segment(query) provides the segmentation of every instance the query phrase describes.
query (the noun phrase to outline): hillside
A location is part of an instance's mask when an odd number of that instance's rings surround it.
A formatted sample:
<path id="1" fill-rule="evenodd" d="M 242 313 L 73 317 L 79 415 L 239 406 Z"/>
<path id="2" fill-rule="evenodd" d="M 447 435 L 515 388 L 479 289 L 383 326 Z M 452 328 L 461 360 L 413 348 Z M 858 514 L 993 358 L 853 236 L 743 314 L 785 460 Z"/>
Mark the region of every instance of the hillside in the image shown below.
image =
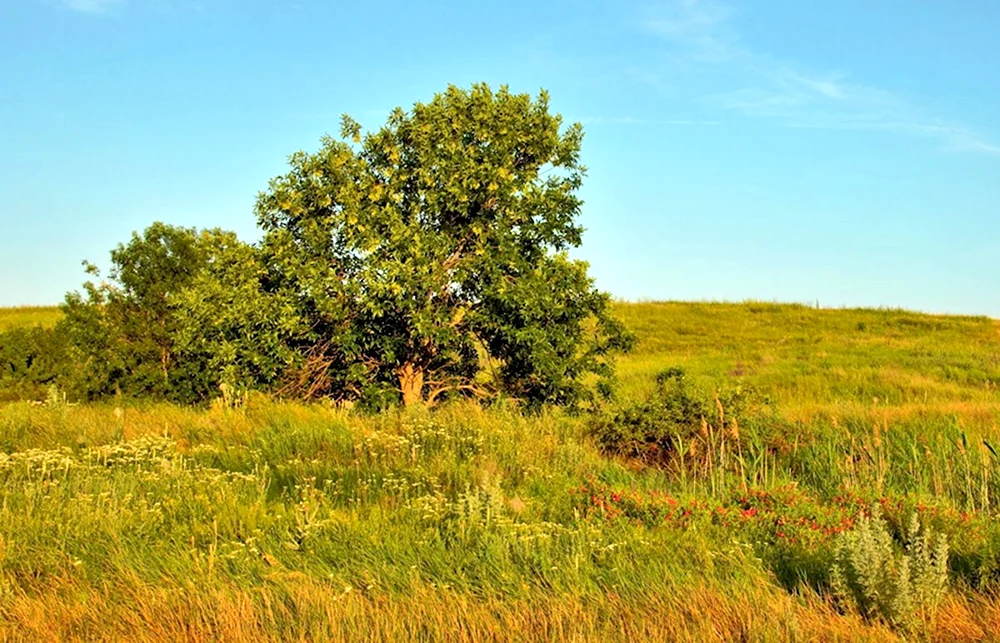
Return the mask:
<path id="1" fill-rule="evenodd" d="M 655 371 L 672 364 L 684 366 L 692 375 L 709 382 L 735 378 L 754 385 L 773 398 L 788 416 L 806 419 L 818 413 L 878 407 L 895 409 L 902 414 L 934 408 L 975 415 L 979 405 L 996 405 L 1000 388 L 1000 322 L 986 317 L 938 316 L 894 310 L 848 309 L 816 309 L 803 306 L 760 303 L 727 304 L 670 302 L 660 303 L 620 304 L 616 311 L 640 337 L 637 352 L 621 360 L 620 376 L 630 397 L 650 389 Z"/>
<path id="2" fill-rule="evenodd" d="M 0 331 L 8 328 L 38 325 L 45 327 L 50 327 L 56 324 L 62 314 L 57 307 L 0 307 Z"/>
<path id="3" fill-rule="evenodd" d="M 1000 520 L 1000 430 L 1000 328 L 995 320 L 870 310 L 824 310 L 775 304 L 620 303 L 617 310 L 639 337 L 637 352 L 620 360 L 621 399 L 597 419 L 554 411 L 535 416 L 456 403 L 437 410 L 364 416 L 323 406 L 276 403 L 254 396 L 246 407 L 195 409 L 166 405 L 0 404 L 0 640 L 357 640 L 717 640 L 889 640 L 912 635 L 931 640 L 983 640 L 1000 631 Z M 891 603 L 856 606 L 834 588 L 839 548 L 875 508 L 885 517 L 899 558 L 911 515 L 947 539 L 947 592 L 938 598 L 936 550 L 910 562 L 914 583 L 881 587 Z M 608 439 L 681 408 L 704 409 L 700 425 L 674 425 L 651 458 L 608 453 Z M 656 388 L 656 375 L 669 367 L 683 367 L 688 384 L 638 407 Z M 0 312 L 5 324 L 53 322 L 58 312 L 36 309 Z M 873 568 L 896 570 L 890 556 Z"/>

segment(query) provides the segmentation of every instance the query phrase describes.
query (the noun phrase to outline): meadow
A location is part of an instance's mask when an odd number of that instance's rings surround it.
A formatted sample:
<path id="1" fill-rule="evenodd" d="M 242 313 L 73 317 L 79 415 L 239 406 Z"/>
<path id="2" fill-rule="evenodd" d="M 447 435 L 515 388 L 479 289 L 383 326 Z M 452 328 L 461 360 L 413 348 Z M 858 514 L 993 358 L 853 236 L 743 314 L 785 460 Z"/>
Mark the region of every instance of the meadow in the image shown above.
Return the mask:
<path id="1" fill-rule="evenodd" d="M 60 399 L 0 404 L 0 641 L 125 640 L 625 641 L 988 640 L 1000 638 L 1000 430 L 1000 322 L 984 317 L 933 316 L 894 310 L 826 310 L 797 305 L 654 302 L 616 304 L 616 312 L 640 338 L 636 352 L 620 359 L 618 397 L 595 414 L 553 409 L 527 416 L 514 406 L 461 403 L 367 415 L 322 404 L 302 405 L 252 395 L 245 404 L 192 407 L 125 401 L 76 405 Z M 907 604 L 900 619 L 844 602 L 835 591 L 841 545 L 878 511 L 901 554 L 911 518 L 947 538 L 947 587 L 933 602 Z M 683 374 L 687 392 L 712 410 L 693 431 L 671 437 L 643 457 L 609 451 L 601 437 L 624 418 L 648 416 L 659 374 L 670 367 Z M 54 309 L 0 309 L 0 327 L 56 323 Z"/>
<path id="2" fill-rule="evenodd" d="M 63 314 L 55 307 L 18 307 L 16 308 L 0 308 L 0 331 L 16 327 L 28 327 L 36 325 L 46 327 L 50 327 L 56 324 Z"/>

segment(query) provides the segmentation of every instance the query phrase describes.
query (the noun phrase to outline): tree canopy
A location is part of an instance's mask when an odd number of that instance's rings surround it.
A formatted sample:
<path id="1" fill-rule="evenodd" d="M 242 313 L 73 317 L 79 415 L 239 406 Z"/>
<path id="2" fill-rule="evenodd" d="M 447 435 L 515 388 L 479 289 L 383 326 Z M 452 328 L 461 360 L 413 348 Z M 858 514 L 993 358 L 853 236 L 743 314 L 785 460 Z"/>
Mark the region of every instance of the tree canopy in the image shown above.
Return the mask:
<path id="1" fill-rule="evenodd" d="M 551 114 L 546 92 L 535 98 L 479 84 L 466 91 L 455 86 L 408 111 L 396 108 L 383 127 L 362 135 L 361 125 L 345 115 L 339 139 L 324 137 L 320 151 L 292 155 L 289 173 L 275 178 L 257 201 L 257 217 L 265 233 L 264 250 L 284 279 L 293 284 L 318 322 L 341 329 L 328 349 L 364 366 L 363 378 L 396 385 L 405 404 L 435 400 L 438 396 L 457 393 L 483 395 L 500 391 L 535 402 L 574 402 L 580 398 L 583 373 L 609 374 L 608 351 L 628 347 L 630 336 L 608 313 L 609 296 L 594 290 L 585 263 L 568 258 L 566 251 L 581 244 L 582 230 L 576 221 L 582 204 L 577 194 L 586 169 L 578 162 L 583 132 L 579 123 L 563 128 L 561 116 Z"/>

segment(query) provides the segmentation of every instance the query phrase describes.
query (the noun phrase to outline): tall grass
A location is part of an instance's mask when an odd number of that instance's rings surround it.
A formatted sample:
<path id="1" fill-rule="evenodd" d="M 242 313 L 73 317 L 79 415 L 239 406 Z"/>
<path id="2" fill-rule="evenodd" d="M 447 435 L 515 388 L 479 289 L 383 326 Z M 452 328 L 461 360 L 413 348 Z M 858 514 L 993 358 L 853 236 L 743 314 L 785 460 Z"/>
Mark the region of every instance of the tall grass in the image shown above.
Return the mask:
<path id="1" fill-rule="evenodd" d="M 743 469 L 722 457 L 684 476 L 604 458 L 587 437 L 586 421 L 556 413 L 531 418 L 459 404 L 433 413 L 390 413 L 368 419 L 320 407 L 257 401 L 249 409 L 200 411 L 169 406 L 144 407 L 7 405 L 0 410 L 2 501 L 0 508 L 0 623 L 27 640 L 38 632 L 37 614 L 58 615 L 59 638 L 103 634 L 132 640 L 189 631 L 190 637 L 349 639 L 348 622 L 374 628 L 376 640 L 465 636 L 468 640 L 538 638 L 561 640 L 777 638 L 790 641 L 821 626 L 834 638 L 883 637 L 884 628 L 833 612 L 810 584 L 796 585 L 795 576 L 822 584 L 823 556 L 832 555 L 832 538 L 800 546 L 777 537 L 777 520 L 820 519 L 834 508 L 849 517 L 864 509 L 833 497 L 851 490 L 916 503 L 909 490 L 888 476 L 881 491 L 864 486 L 880 475 L 877 465 L 858 457 L 854 467 L 809 448 L 767 455 L 767 445 L 749 443 Z M 926 497 L 955 544 L 957 566 L 970 586 L 988 576 L 998 534 L 989 521 L 994 508 L 975 506 L 967 523 L 957 508 L 967 501 L 964 469 L 943 473 L 949 452 L 936 453 L 944 493 Z M 961 594 L 963 627 L 981 630 L 994 605 Z M 655 513 L 657 499 L 669 496 L 691 512 L 688 518 Z M 746 494 L 758 503 L 754 520 L 719 518 L 745 511 Z M 798 485 L 802 499 L 788 497 L 787 484 Z M 929 476 L 917 494 L 928 494 L 935 481 Z M 887 460 L 903 450 L 885 448 Z M 699 604 L 678 597 L 701 596 Z"/>

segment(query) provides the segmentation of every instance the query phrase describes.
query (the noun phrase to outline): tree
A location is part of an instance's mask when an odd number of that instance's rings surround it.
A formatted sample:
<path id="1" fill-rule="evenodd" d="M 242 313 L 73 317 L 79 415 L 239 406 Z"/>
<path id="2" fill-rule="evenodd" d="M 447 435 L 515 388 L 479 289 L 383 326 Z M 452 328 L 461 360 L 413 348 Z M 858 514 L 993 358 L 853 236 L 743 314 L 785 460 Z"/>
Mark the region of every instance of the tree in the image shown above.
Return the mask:
<path id="1" fill-rule="evenodd" d="M 92 398 L 115 393 L 187 401 L 203 398 L 212 388 L 212 373 L 205 370 L 205 358 L 192 353 L 182 354 L 177 347 L 179 297 L 211 260 L 211 251 L 217 237 L 230 233 L 176 227 L 157 222 L 148 227 L 142 234 L 133 233 L 131 240 L 111 252 L 112 267 L 107 280 L 84 283 L 84 293 L 70 292 L 62 306 L 65 316 L 59 327 L 69 338 L 72 361 L 77 365 L 76 381 L 82 395 Z M 96 266 L 86 263 L 88 274 L 101 277 Z"/>
<path id="2" fill-rule="evenodd" d="M 285 391 L 298 369 L 306 360 L 304 356 L 316 340 L 298 307 L 294 288 L 275 283 L 260 248 L 240 242 L 233 233 L 217 233 L 207 240 L 211 259 L 178 296 L 176 346 L 182 353 L 204 356 L 209 370 L 233 391 L 256 389 Z M 315 397 L 317 392 L 306 389 L 304 397 Z M 314 380 L 310 385 L 320 388 Z"/>
<path id="3" fill-rule="evenodd" d="M 588 394 L 580 379 L 587 373 L 610 376 L 612 351 L 631 347 L 632 337 L 610 314 L 608 295 L 595 290 L 585 263 L 568 258 L 566 251 L 581 244 L 582 229 L 576 222 L 582 203 L 576 194 L 586 170 L 578 161 L 583 132 L 579 123 L 563 128 L 561 116 L 550 114 L 548 96 L 543 90 L 536 98 L 478 84 L 467 90 L 451 86 L 428 103 L 393 111 L 382 129 L 363 135 L 359 124 L 344 115 L 340 139 L 324 138 L 319 152 L 292 154 L 289 172 L 272 180 L 268 190 L 257 198 L 256 214 L 265 234 L 261 248 L 267 287 L 296 309 L 304 326 L 314 333 L 308 377 L 325 377 L 335 369 L 352 368 L 350 375 L 338 378 L 342 395 L 364 386 L 394 386 L 406 406 L 449 395 L 487 395 L 500 391 L 530 402 L 576 403 Z"/>

